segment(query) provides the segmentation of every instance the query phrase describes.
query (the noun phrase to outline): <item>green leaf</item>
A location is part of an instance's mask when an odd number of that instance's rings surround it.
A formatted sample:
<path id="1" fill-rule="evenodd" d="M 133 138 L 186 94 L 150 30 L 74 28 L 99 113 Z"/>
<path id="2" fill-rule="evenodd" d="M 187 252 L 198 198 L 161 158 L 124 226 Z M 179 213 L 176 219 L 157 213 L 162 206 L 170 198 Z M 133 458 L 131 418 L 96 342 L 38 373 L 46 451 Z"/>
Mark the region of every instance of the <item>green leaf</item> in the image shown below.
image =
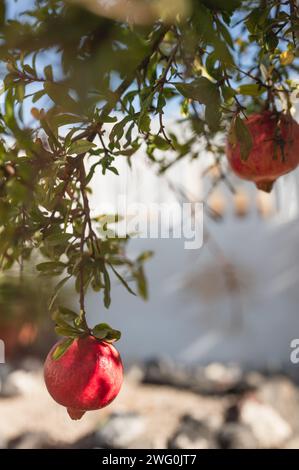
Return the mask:
<path id="1" fill-rule="evenodd" d="M 117 168 L 110 166 L 108 168 L 109 172 L 110 171 L 116 175 L 119 176 L 119 172 L 118 172 Z"/>
<path id="2" fill-rule="evenodd" d="M 211 131 L 214 132 L 218 131 L 220 126 L 221 115 L 221 111 L 219 107 L 211 105 L 206 105 L 205 114 L 205 120 L 207 123 Z"/>
<path id="3" fill-rule="evenodd" d="M 52 67 L 51 65 L 47 65 L 44 69 L 44 73 L 47 80 L 52 81 L 53 81 L 53 72 Z"/>
<path id="4" fill-rule="evenodd" d="M 219 58 L 214 49 L 206 58 L 205 65 L 207 71 L 210 76 L 217 80 L 220 80 L 222 74 L 221 69 L 218 64 Z"/>
<path id="5" fill-rule="evenodd" d="M 230 33 L 226 27 L 221 21 L 217 21 L 217 25 L 221 34 L 226 42 L 232 49 L 234 48 L 234 44 Z"/>
<path id="6" fill-rule="evenodd" d="M 18 85 L 16 87 L 16 96 L 19 102 L 22 102 L 25 96 L 25 84 L 23 83 L 18 83 Z"/>
<path id="7" fill-rule="evenodd" d="M 112 129 L 109 136 L 110 143 L 115 143 L 117 140 L 117 142 L 123 137 L 124 131 L 126 124 L 131 120 L 131 116 L 127 116 L 115 124 Z"/>
<path id="8" fill-rule="evenodd" d="M 110 308 L 109 307 L 111 303 L 111 294 L 110 296 L 111 287 L 110 276 L 104 264 L 103 270 L 104 282 L 104 304 L 106 308 Z"/>
<path id="9" fill-rule="evenodd" d="M 243 120 L 237 115 L 233 122 L 232 127 L 230 131 L 229 140 L 234 147 L 238 142 L 240 146 L 240 151 L 242 160 L 247 160 L 248 157 L 253 145 L 252 138 L 251 134 Z"/>
<path id="10" fill-rule="evenodd" d="M 60 261 L 57 261 L 53 262 L 44 262 L 37 265 L 36 268 L 39 271 L 45 273 L 57 274 L 61 274 L 66 267 L 65 263 L 59 262 Z"/>
<path id="11" fill-rule="evenodd" d="M 135 274 L 135 277 L 137 282 L 138 292 L 141 297 L 145 300 L 149 299 L 148 298 L 148 294 L 147 283 L 143 268 L 143 266 L 140 266 Z"/>
<path id="12" fill-rule="evenodd" d="M 185 83 L 175 84 L 175 86 L 180 93 L 187 98 L 190 98 L 194 100 L 198 101 L 206 106 L 205 117 L 207 123 L 212 132 L 216 132 L 219 127 L 221 115 L 220 104 L 220 93 L 218 88 L 216 84 L 204 77 L 200 77 L 191 83 Z"/>
<path id="13" fill-rule="evenodd" d="M 29 75 L 33 76 L 34 77 L 36 76 L 36 72 L 35 71 L 29 64 L 25 64 L 23 68 L 24 69 L 24 73 L 25 72 Z"/>
<path id="14" fill-rule="evenodd" d="M 96 337 L 96 338 L 100 340 L 104 340 L 108 342 L 113 342 L 119 340 L 121 336 L 121 332 L 118 330 L 113 329 L 106 323 L 102 323 L 97 325 L 91 330 L 92 335 Z"/>
<path id="15" fill-rule="evenodd" d="M 58 127 L 75 123 L 81 123 L 83 120 L 81 116 L 76 116 L 78 115 L 63 113 L 65 114 L 59 114 L 55 116 L 54 117 L 52 121 Z"/>
<path id="16" fill-rule="evenodd" d="M 62 84 L 58 84 L 48 81 L 44 83 L 44 89 L 47 94 L 55 104 L 60 106 L 63 110 L 67 110 L 73 112 L 77 111 L 78 105 L 74 99 L 69 95 L 67 91 Z"/>
<path id="17" fill-rule="evenodd" d="M 269 13 L 269 9 L 268 8 L 264 8 L 258 7 L 259 8 L 254 8 L 248 16 L 245 22 L 249 32 L 253 35 L 255 33 L 257 29 L 263 25 Z"/>
<path id="18" fill-rule="evenodd" d="M 74 321 L 74 324 L 77 328 L 85 330 L 87 329 L 86 319 L 85 318 L 85 314 L 84 310 L 80 310 L 80 314 L 78 315 L 77 316 Z"/>
<path id="19" fill-rule="evenodd" d="M 49 310 L 51 310 L 56 299 L 61 289 L 71 277 L 71 275 L 69 275 L 58 282 L 54 289 L 49 305 Z"/>
<path id="20" fill-rule="evenodd" d="M 38 91 L 32 95 L 32 102 L 34 103 L 38 101 L 40 99 L 45 95 L 45 91 L 43 89 Z"/>
<path id="21" fill-rule="evenodd" d="M 121 332 L 119 330 L 111 329 L 108 333 L 105 338 L 105 341 L 111 343 L 118 341 L 121 337 Z"/>
<path id="22" fill-rule="evenodd" d="M 76 141 L 71 144 L 68 150 L 68 153 L 73 154 L 79 154 L 87 152 L 92 148 L 93 148 L 96 146 L 93 142 L 89 142 L 88 140 L 81 139 Z"/>
<path id="23" fill-rule="evenodd" d="M 73 342 L 74 340 L 73 338 L 69 338 L 63 341 L 57 346 L 52 355 L 53 360 L 57 360 L 62 357 L 65 352 L 66 352 Z"/>
<path id="24" fill-rule="evenodd" d="M 275 50 L 279 43 L 279 39 L 278 38 L 274 32 L 270 31 L 265 37 L 265 44 L 266 46 L 268 51 L 272 52 Z"/>
<path id="25" fill-rule="evenodd" d="M 57 335 L 73 338 L 77 338 L 81 333 L 75 329 L 68 326 L 69 325 L 64 326 L 60 326 L 60 325 L 55 327 L 55 331 Z"/>
<path id="26" fill-rule="evenodd" d="M 170 144 L 163 138 L 159 135 L 155 135 L 154 137 L 153 135 L 152 141 L 153 143 L 158 149 L 166 151 L 167 150 L 170 148 Z"/>
<path id="27" fill-rule="evenodd" d="M 46 242 L 48 246 L 54 246 L 64 244 L 68 242 L 71 237 L 72 239 L 73 235 L 72 234 L 66 233 L 54 233 L 56 234 L 49 235 L 49 236 L 45 238 L 45 242 Z"/>
<path id="28" fill-rule="evenodd" d="M 150 115 L 146 113 L 142 113 L 139 117 L 138 124 L 140 132 L 147 133 L 150 131 L 150 126 L 151 122 Z"/>
<path id="29" fill-rule="evenodd" d="M 266 88 L 258 84 L 243 84 L 245 85 L 240 85 L 237 92 L 243 95 L 253 96 L 255 97 L 259 96 L 265 92 L 266 90 Z"/>
<path id="30" fill-rule="evenodd" d="M 135 296 L 136 296 L 136 294 L 131 288 L 125 280 L 115 269 L 112 264 L 109 263 L 109 265 L 116 276 L 128 291 L 130 293 Z"/>
<path id="31" fill-rule="evenodd" d="M 236 90 L 228 86 L 224 85 L 223 85 L 221 89 L 222 90 L 222 94 L 225 101 L 227 101 L 233 98 L 236 94 Z"/>
<path id="32" fill-rule="evenodd" d="M 73 311 L 68 308 L 61 306 L 59 306 L 55 311 L 52 316 L 53 321 L 55 321 L 58 325 L 62 319 L 64 324 L 65 323 L 72 323 L 80 316 L 75 312 Z"/>
<path id="33" fill-rule="evenodd" d="M 137 261 L 139 263 L 143 263 L 148 260 L 152 258 L 155 252 L 148 250 L 146 251 L 145 251 L 138 256 Z"/>
<path id="34" fill-rule="evenodd" d="M 104 116 L 102 119 L 101 117 L 101 122 L 108 123 L 113 123 L 117 121 L 117 117 L 115 116 L 111 117 L 113 116 L 109 116 L 108 115 Z"/>
<path id="35" fill-rule="evenodd" d="M 208 105 L 214 105 L 218 106 L 220 101 L 220 94 L 217 85 L 212 82 L 205 77 L 201 77 L 190 83 L 175 83 L 176 89 L 184 96 L 190 99 L 196 100 L 203 104 Z"/>
<path id="36" fill-rule="evenodd" d="M 216 39 L 217 41 L 217 35 L 213 25 L 214 21 L 211 11 L 201 2 L 197 2 L 196 7 L 193 12 L 193 20 L 196 32 L 201 40 L 205 41 L 206 43 L 213 44 Z"/>
<path id="37" fill-rule="evenodd" d="M 138 127 L 140 131 L 144 132 L 148 132 L 150 124 L 149 111 L 149 109 L 151 105 L 156 91 L 154 90 L 149 94 L 143 102 L 141 108 L 141 109 L 138 120 Z"/>

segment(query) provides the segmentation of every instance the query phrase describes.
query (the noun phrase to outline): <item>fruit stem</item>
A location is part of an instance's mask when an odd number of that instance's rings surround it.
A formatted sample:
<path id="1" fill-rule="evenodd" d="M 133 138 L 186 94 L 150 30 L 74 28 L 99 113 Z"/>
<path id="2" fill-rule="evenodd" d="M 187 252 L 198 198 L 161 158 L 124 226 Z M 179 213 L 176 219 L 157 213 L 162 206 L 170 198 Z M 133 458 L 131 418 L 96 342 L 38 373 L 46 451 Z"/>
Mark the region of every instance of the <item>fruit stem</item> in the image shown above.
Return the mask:
<path id="1" fill-rule="evenodd" d="M 67 411 L 69 415 L 72 420 L 77 420 L 81 419 L 81 418 L 85 413 L 85 411 L 84 410 L 80 410 L 71 408 L 67 408 Z"/>
<path id="2" fill-rule="evenodd" d="M 270 193 L 273 187 L 275 181 L 260 181 L 262 182 L 257 182 L 256 185 L 258 189 L 265 192 Z"/>

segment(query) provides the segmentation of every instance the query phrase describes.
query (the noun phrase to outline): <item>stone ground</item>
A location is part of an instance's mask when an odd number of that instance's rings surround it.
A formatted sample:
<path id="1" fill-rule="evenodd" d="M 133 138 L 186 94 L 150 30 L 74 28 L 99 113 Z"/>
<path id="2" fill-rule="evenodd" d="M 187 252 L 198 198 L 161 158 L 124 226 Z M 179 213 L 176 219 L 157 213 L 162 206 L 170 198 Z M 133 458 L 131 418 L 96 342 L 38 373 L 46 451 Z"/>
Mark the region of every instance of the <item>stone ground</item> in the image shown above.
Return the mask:
<path id="1" fill-rule="evenodd" d="M 11 372 L 9 380 L 18 391 L 16 396 L 10 393 L 0 395 L 0 447 L 32 448 L 49 447 L 168 448 L 253 448 L 257 447 L 288 448 L 299 448 L 299 394 L 298 387 L 285 377 L 259 377 L 259 384 L 256 391 L 245 394 L 231 393 L 202 393 L 174 386 L 143 383 L 137 370 L 128 373 L 119 396 L 108 408 L 99 411 L 87 413 L 80 421 L 71 421 L 64 408 L 56 404 L 48 394 L 43 381 L 42 371 L 39 366 L 36 370 L 26 371 L 21 369 Z"/>
<path id="2" fill-rule="evenodd" d="M 111 413 L 136 412 L 145 417 L 145 433 L 147 440 L 151 440 L 154 447 L 165 447 L 167 438 L 175 429 L 182 415 L 188 413 L 204 418 L 214 416 L 217 421 L 223 406 L 222 400 L 202 397 L 187 391 L 177 390 L 171 387 L 163 386 L 143 385 L 127 378 L 118 397 L 108 408 L 98 411 L 88 413 L 79 421 L 72 421 L 68 416 L 65 409 L 54 402 L 46 391 L 41 372 L 30 373 L 20 372 L 18 379 L 22 388 L 22 395 L 11 398 L 0 398 L 0 435 L 6 440 L 10 440 L 23 433 L 30 432 L 40 432 L 47 433 L 50 438 L 61 443 L 70 444 L 103 424 Z"/>

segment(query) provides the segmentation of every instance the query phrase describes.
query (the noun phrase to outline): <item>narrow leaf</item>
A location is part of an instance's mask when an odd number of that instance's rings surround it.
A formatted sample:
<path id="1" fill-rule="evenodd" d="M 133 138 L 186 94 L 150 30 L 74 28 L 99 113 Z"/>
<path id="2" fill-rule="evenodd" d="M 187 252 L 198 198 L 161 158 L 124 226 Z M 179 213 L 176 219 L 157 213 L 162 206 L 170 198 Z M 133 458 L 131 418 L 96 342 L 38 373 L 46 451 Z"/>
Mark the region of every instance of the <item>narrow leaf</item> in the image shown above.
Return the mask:
<path id="1" fill-rule="evenodd" d="M 109 263 L 109 265 L 116 276 L 125 287 L 128 291 L 130 293 L 135 296 L 136 296 L 136 294 L 131 288 L 125 280 L 115 269 L 112 264 Z"/>
<path id="2" fill-rule="evenodd" d="M 73 343 L 74 339 L 73 338 L 69 338 L 63 341 L 57 346 L 52 355 L 53 360 L 57 360 L 63 356 L 63 355 L 71 345 Z"/>
<path id="3" fill-rule="evenodd" d="M 68 151 L 70 154 L 79 154 L 87 152 L 92 148 L 95 147 L 95 144 L 86 140 L 82 139 L 72 143 L 69 148 Z"/>
<path id="4" fill-rule="evenodd" d="M 106 308 L 110 308 L 109 307 L 111 303 L 111 297 L 110 293 L 111 289 L 111 284 L 109 274 L 105 266 L 104 266 L 103 270 L 104 280 L 104 304 Z"/>
<path id="5" fill-rule="evenodd" d="M 238 116 L 236 116 L 230 134 L 230 140 L 233 146 L 236 141 L 240 146 L 241 158 L 246 161 L 248 157 L 253 145 L 252 138 L 251 134 L 243 120 Z"/>

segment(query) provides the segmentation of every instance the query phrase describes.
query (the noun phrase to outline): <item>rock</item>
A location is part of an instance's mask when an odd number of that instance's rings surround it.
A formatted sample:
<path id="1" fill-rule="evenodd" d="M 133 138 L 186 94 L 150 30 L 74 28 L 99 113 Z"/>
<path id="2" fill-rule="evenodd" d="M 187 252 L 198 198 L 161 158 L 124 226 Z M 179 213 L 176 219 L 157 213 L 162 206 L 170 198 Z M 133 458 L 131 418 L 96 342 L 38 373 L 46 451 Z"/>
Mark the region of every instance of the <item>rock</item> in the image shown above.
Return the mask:
<path id="1" fill-rule="evenodd" d="M 238 422 L 240 418 L 240 399 L 238 398 L 236 402 L 229 406 L 227 408 L 224 412 L 224 421 L 228 423 L 229 422 Z"/>
<path id="2" fill-rule="evenodd" d="M 144 378 L 144 370 L 142 366 L 138 364 L 133 364 L 126 373 L 126 378 L 129 382 L 133 383 L 138 384 L 142 382 Z"/>
<path id="3" fill-rule="evenodd" d="M 0 396 L 7 397 L 11 397 L 20 395 L 28 393 L 35 385 L 35 380 L 32 373 L 21 370 L 16 370 L 9 373 L 4 381 L 2 385 L 1 390 Z"/>
<path id="4" fill-rule="evenodd" d="M 190 388 L 190 373 L 187 367 L 185 368 L 180 367 L 179 365 L 168 359 L 160 358 L 162 359 L 154 359 L 147 361 L 144 365 L 144 370 L 143 383 L 146 383 L 158 385 L 168 385 L 173 386 L 177 388 Z"/>
<path id="5" fill-rule="evenodd" d="M 265 383 L 266 379 L 264 375 L 257 371 L 248 371 L 244 376 L 244 382 L 246 385 L 247 390 L 256 390 L 260 387 Z"/>
<path id="6" fill-rule="evenodd" d="M 59 448 L 58 444 L 52 441 L 46 433 L 42 432 L 27 432 L 16 437 L 10 440 L 8 444 L 8 448 L 13 449 L 50 449 Z"/>
<path id="7" fill-rule="evenodd" d="M 0 369 L 0 398 L 8 398 L 18 396 L 20 393 L 20 391 L 16 384 L 11 379 L 13 373 L 11 368 L 7 365 L 5 364 L 1 364 Z"/>
<path id="8" fill-rule="evenodd" d="M 21 394 L 21 393 L 18 387 L 12 381 L 8 379 L 3 383 L 1 384 L 1 388 L 0 397 L 7 398 L 9 398 L 17 396 Z"/>
<path id="9" fill-rule="evenodd" d="M 219 432 L 217 437 L 219 445 L 222 449 L 254 449 L 258 448 L 258 441 L 248 426 L 238 423 L 226 423 Z"/>
<path id="10" fill-rule="evenodd" d="M 244 383 L 241 369 L 234 365 L 225 365 L 218 363 L 213 363 L 205 367 L 192 367 L 176 363 L 168 359 L 153 359 L 146 362 L 144 366 L 144 370 L 143 383 L 172 386 L 178 388 L 188 389 L 200 394 L 219 394 L 234 393 L 238 391 L 248 390 L 248 386 Z"/>
<path id="11" fill-rule="evenodd" d="M 76 441 L 69 446 L 73 449 L 88 449 L 99 448 L 98 443 L 96 432 L 92 432 L 87 434 L 82 437 L 81 437 Z"/>
<path id="12" fill-rule="evenodd" d="M 266 448 L 278 448 L 292 435 L 292 430 L 287 421 L 283 419 L 275 409 L 268 405 L 260 402 L 253 397 L 249 397 L 243 401 L 240 408 L 240 422 L 248 426 L 259 443 L 259 447 Z"/>
<path id="13" fill-rule="evenodd" d="M 169 439 L 168 444 L 168 448 L 173 449 L 214 449 L 217 447 L 214 433 L 207 424 L 203 421 L 198 420 L 189 415 L 184 415 L 176 431 L 173 436 Z"/>
<path id="14" fill-rule="evenodd" d="M 232 365 L 226 365 L 219 363 L 211 363 L 203 369 L 202 376 L 201 385 L 205 384 L 206 393 L 207 392 L 214 394 L 230 393 L 238 388 L 242 388 L 243 384 L 242 371 L 238 366 Z"/>
<path id="15" fill-rule="evenodd" d="M 33 356 L 28 356 L 26 357 L 20 361 L 17 368 L 27 372 L 37 372 L 43 369 L 43 364 L 40 359 L 37 358 Z"/>
<path id="16" fill-rule="evenodd" d="M 299 409 L 299 392 L 294 383 L 286 377 L 280 376 L 268 378 L 260 387 L 256 395 L 261 402 L 269 405 L 277 411 L 282 418 L 286 420 L 291 427 L 293 431 L 299 433 L 299 424 L 298 413 L 294 411 Z"/>
<path id="17" fill-rule="evenodd" d="M 95 432 L 95 441 L 96 447 L 113 448 L 126 448 L 138 437 L 142 434 L 145 429 L 145 421 L 143 417 L 136 413 L 132 412 L 130 413 L 115 413 L 111 414 L 107 422 L 103 426 L 102 428 Z"/>
<path id="18" fill-rule="evenodd" d="M 126 445 L 126 449 L 144 449 L 165 448 L 167 444 L 160 439 L 162 438 L 154 439 L 144 434 L 139 435 L 133 439 Z M 71 445 L 70 447 L 74 449 L 99 449 L 103 448 L 108 447 L 107 441 L 103 442 L 101 436 L 101 442 L 99 439 L 98 432 L 92 432 L 82 437 Z"/>

